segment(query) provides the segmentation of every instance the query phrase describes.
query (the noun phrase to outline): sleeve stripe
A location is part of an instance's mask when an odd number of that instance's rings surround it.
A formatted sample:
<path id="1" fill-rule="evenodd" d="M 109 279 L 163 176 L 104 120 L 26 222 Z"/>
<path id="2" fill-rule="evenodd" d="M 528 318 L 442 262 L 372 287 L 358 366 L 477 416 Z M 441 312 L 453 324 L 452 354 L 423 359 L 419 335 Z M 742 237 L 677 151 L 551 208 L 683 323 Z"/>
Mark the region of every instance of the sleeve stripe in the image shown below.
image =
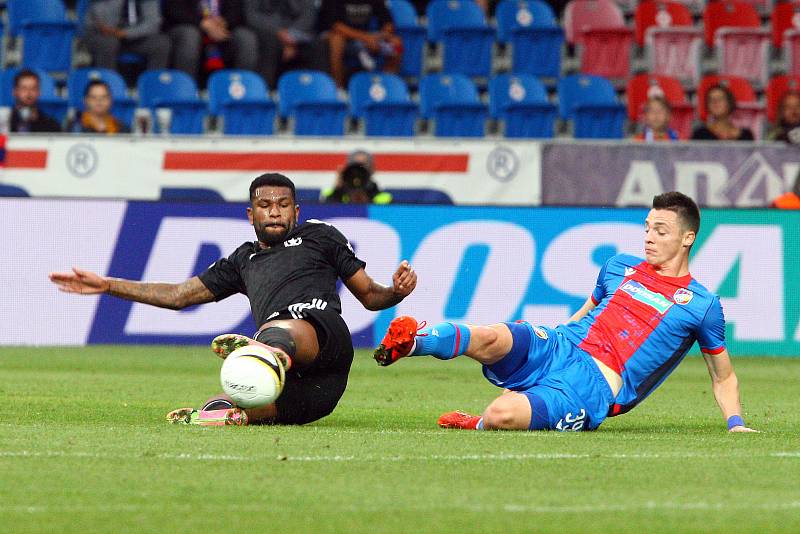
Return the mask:
<path id="1" fill-rule="evenodd" d="M 599 303 L 599 302 L 595 297 L 593 294 L 590 297 L 592 302 L 596 307 Z"/>
<path id="2" fill-rule="evenodd" d="M 725 350 L 725 346 L 724 345 L 714 349 L 709 349 L 701 347 L 701 352 L 706 353 L 704 354 L 714 355 L 719 354 Z"/>

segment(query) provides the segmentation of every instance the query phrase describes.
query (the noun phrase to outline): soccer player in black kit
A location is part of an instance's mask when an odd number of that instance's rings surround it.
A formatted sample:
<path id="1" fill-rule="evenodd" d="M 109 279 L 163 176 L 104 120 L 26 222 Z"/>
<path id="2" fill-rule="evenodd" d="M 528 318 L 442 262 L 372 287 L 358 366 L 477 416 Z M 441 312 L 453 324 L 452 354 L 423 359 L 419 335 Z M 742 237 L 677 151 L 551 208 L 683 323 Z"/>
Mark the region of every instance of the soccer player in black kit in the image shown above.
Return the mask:
<path id="1" fill-rule="evenodd" d="M 252 339 L 238 334 L 223 334 L 212 341 L 212 350 L 223 358 L 241 345 L 264 344 L 277 354 L 287 369 L 284 390 L 275 403 L 259 408 L 239 409 L 224 394 L 208 400 L 201 409 L 183 408 L 167 414 L 171 422 L 208 425 L 280 424 L 306 424 L 331 414 L 344 392 L 353 355 L 350 332 L 341 317 L 341 304 L 335 287 L 339 277 L 367 310 L 382 310 L 396 305 L 412 292 L 416 285 L 416 274 L 407 261 L 402 261 L 393 276 L 391 286 L 384 286 L 374 281 L 364 270 L 366 264 L 355 255 L 347 239 L 331 225 L 314 219 L 298 224 L 299 207 L 296 203 L 294 183 L 282 174 L 270 173 L 258 177 L 250 184 L 250 204 L 246 214 L 256 233 L 257 241 L 244 243 L 227 258 L 220 259 L 199 275 L 179 284 L 141 282 L 105 277 L 76 268 L 70 273 L 52 273 L 49 278 L 64 292 L 84 294 L 106 293 L 125 299 L 166 308 L 177 309 L 223 299 L 237 293 L 247 294 L 259 330 Z"/>

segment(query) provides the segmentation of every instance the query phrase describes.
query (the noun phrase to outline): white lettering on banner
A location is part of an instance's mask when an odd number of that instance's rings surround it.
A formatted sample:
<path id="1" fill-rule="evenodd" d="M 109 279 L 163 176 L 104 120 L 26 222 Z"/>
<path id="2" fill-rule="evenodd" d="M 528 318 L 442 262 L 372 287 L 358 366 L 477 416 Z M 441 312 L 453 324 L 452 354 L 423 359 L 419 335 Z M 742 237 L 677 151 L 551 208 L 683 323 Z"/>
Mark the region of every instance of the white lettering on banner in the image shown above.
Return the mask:
<path id="1" fill-rule="evenodd" d="M 800 163 L 786 163 L 782 166 L 783 174 L 783 179 L 784 191 L 789 191 L 791 190 L 800 171 Z"/>
<path id="2" fill-rule="evenodd" d="M 420 277 L 414 299 L 407 299 L 398 305 L 397 315 L 415 315 L 426 318 L 430 325 L 450 319 L 457 319 L 468 323 L 487 324 L 501 320 L 512 319 L 526 292 L 533 272 L 535 260 L 535 242 L 533 236 L 524 228 L 513 223 L 487 220 L 453 222 L 430 233 L 420 244 L 411 263 L 419 273 L 431 273 Z M 489 252 L 464 317 L 445 317 L 445 310 L 464 255 L 468 248 L 477 245 L 488 246 Z"/>
<path id="3" fill-rule="evenodd" d="M 726 190 L 742 189 L 734 202 L 735 206 L 746 207 L 754 207 L 763 206 L 772 199 L 783 193 L 783 184 L 780 176 L 767 161 L 761 153 L 755 151 L 731 176 Z M 742 187 L 739 182 L 744 183 Z"/>
<path id="4" fill-rule="evenodd" d="M 695 199 L 705 199 L 704 205 L 720 207 L 730 205 L 730 201 L 723 195 L 728 178 L 728 171 L 722 163 L 701 161 L 693 162 L 675 162 L 675 189 Z M 699 195 L 699 182 L 701 177 L 705 177 L 706 190 L 704 195 Z"/>
<path id="5" fill-rule="evenodd" d="M 207 218 L 165 217 L 161 222 L 146 268 L 142 276 L 142 280 L 181 282 L 192 276 L 192 270 L 197 260 L 197 254 L 203 244 L 217 244 L 225 257 L 243 242 L 252 238 L 252 228 L 247 221 L 227 218 Z M 235 328 L 251 313 L 247 297 L 236 295 L 214 304 L 207 304 L 190 311 L 177 312 L 137 303 L 133 305 L 124 330 L 125 334 L 168 335 L 172 334 L 213 335 Z"/>
<path id="6" fill-rule="evenodd" d="M 593 256 L 597 249 L 604 246 L 614 247 L 617 252 L 641 256 L 644 242 L 644 233 L 642 224 L 624 223 L 588 223 L 569 228 L 553 239 L 545 251 L 542 261 L 542 275 L 547 284 L 566 294 L 584 299 L 589 297 L 595 285 L 599 270 L 603 266 L 595 264 Z"/>
<path id="7" fill-rule="evenodd" d="M 334 226 L 354 244 L 356 255 L 367 263 L 366 269 L 372 278 L 379 283 L 387 285 L 392 285 L 392 276 L 400 261 L 400 239 L 398 234 L 391 226 L 378 221 L 362 218 L 352 218 L 342 217 L 326 219 L 326 222 Z M 358 332 L 371 325 L 379 312 L 368 311 L 344 286 L 340 292 L 340 298 L 342 306 L 342 316 L 352 333 Z"/>
<path id="8" fill-rule="evenodd" d="M 650 205 L 653 197 L 664 192 L 662 184 L 655 165 L 652 161 L 641 161 L 635 160 L 631 162 L 629 169 L 616 200 L 616 205 L 621 206 L 633 206 Z"/>
<path id="9" fill-rule="evenodd" d="M 784 322 L 783 236 L 782 227 L 775 225 L 723 225 L 716 227 L 711 235 L 704 243 L 691 262 L 691 274 L 712 292 L 717 292 L 724 281 L 738 262 L 737 296 L 729 298 L 721 298 L 726 321 L 735 325 L 734 336 L 736 340 L 768 340 L 783 341 L 785 333 Z"/>

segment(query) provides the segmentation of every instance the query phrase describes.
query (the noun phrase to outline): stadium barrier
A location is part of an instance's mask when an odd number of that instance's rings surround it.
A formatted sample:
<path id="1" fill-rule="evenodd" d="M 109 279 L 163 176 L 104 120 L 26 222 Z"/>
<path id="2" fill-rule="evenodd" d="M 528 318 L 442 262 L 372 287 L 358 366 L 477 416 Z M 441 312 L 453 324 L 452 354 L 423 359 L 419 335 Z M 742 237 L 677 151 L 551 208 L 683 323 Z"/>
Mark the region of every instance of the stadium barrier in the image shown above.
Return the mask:
<path id="1" fill-rule="evenodd" d="M 656 193 L 677 189 L 694 196 L 703 207 L 762 207 L 791 187 L 800 167 L 797 149 L 783 144 L 721 143 L 646 144 L 629 142 L 517 142 L 484 140 L 472 141 L 432 139 L 361 139 L 224 138 L 37 136 L 17 136 L 8 139 L 5 171 L 0 176 L 0 187 L 34 196 L 150 200 L 167 199 L 167 193 L 206 201 L 214 198 L 230 201 L 246 200 L 248 185 L 255 175 L 269 171 L 284 172 L 297 182 L 301 201 L 317 201 L 320 190 L 332 186 L 336 171 L 353 149 L 365 149 L 375 154 L 378 184 L 383 188 L 398 191 L 397 199 L 409 197 L 399 192 L 413 189 L 419 196 L 461 205 L 567 205 L 626 206 L 647 205 Z"/>
<path id="2" fill-rule="evenodd" d="M 332 223 L 348 237 L 374 279 L 387 283 L 400 259 L 409 258 L 420 276 L 417 291 L 395 309 L 368 313 L 344 288 L 341 293 L 345 318 L 359 347 L 373 346 L 395 314 L 413 314 L 431 323 L 447 319 L 478 323 L 522 319 L 548 326 L 565 321 L 592 291 L 599 268 L 607 257 L 617 252 L 641 254 L 645 208 L 513 208 L 415 206 L 345 206 L 309 205 L 301 210 L 302 218 L 317 218 Z M 254 235 L 244 215 L 245 203 L 206 204 L 48 199 L 0 199 L 4 223 L 0 232 L 4 246 L 0 308 L 0 345 L 79 345 L 99 343 L 160 343 L 205 344 L 218 332 L 254 330 L 246 298 L 240 296 L 178 312 L 134 304 L 107 296 L 78 296 L 59 293 L 46 277 L 49 272 L 77 266 L 118 277 L 178 282 L 198 272 Z M 721 296 L 728 323 L 728 345 L 734 354 L 800 355 L 800 213 L 764 210 L 704 210 L 702 227 L 690 267 L 695 277 Z"/>

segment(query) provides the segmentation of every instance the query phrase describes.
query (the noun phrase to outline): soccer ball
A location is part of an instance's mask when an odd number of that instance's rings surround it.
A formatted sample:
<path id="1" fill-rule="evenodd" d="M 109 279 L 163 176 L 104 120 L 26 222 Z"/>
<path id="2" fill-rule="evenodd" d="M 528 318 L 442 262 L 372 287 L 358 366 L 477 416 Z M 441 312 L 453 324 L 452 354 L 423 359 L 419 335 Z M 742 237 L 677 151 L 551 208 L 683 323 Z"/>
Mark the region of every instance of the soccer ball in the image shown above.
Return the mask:
<path id="1" fill-rule="evenodd" d="M 230 353 L 223 363 L 220 374 L 221 384 L 225 393 L 232 398 L 236 405 L 243 408 L 253 408 L 263 406 L 274 402 L 281 394 L 285 380 L 285 369 L 280 360 L 267 348 L 255 345 L 251 345 L 239 348 Z"/>

